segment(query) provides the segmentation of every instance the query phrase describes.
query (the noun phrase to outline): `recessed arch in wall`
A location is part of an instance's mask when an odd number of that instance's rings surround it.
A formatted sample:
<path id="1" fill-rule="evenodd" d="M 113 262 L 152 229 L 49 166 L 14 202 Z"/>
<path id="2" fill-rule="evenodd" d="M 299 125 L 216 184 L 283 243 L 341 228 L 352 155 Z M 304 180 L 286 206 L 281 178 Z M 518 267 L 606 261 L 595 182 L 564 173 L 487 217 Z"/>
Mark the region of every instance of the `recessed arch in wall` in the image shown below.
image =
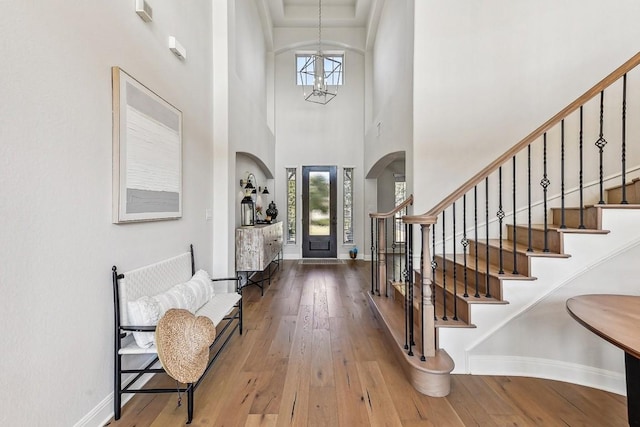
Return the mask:
<path id="1" fill-rule="evenodd" d="M 254 162 L 256 166 L 259 170 L 262 175 L 264 175 L 264 178 L 269 180 L 274 179 L 273 171 L 271 171 L 267 165 L 258 157 L 251 153 L 247 152 L 238 151 L 236 154 L 236 165 L 238 165 L 238 159 L 244 157 L 248 158 L 250 161 Z M 239 171 L 240 174 L 244 171 Z"/>
<path id="2" fill-rule="evenodd" d="M 399 160 L 406 161 L 406 152 L 403 150 L 389 153 L 382 157 L 376 162 L 372 166 L 369 170 L 366 175 L 366 179 L 377 179 L 390 164 L 394 162 Z"/>

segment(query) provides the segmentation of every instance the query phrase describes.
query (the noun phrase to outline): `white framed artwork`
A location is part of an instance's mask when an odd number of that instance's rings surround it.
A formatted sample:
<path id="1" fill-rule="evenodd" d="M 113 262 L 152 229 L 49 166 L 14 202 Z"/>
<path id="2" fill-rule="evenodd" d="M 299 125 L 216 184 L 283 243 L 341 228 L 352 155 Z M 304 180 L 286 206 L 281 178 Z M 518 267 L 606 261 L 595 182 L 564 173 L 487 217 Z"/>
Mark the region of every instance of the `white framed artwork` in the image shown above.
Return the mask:
<path id="1" fill-rule="evenodd" d="M 182 112 L 166 101 L 118 67 L 112 67 L 113 103 L 113 223 L 120 223 L 176 219 L 182 217 Z"/>

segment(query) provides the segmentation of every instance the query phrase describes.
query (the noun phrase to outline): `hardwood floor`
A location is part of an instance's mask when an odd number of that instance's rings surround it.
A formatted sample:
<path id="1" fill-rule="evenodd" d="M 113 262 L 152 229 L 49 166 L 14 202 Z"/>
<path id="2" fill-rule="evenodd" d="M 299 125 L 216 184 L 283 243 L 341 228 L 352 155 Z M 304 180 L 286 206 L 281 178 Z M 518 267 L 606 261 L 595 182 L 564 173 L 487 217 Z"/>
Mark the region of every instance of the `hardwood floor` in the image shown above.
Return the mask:
<path id="1" fill-rule="evenodd" d="M 370 278 L 369 263 L 353 262 L 342 265 L 301 265 L 296 261 L 284 261 L 262 298 L 257 287 L 245 289 L 245 332 L 243 336 L 236 335 L 196 392 L 193 426 L 443 426 L 626 426 L 626 399 L 622 396 L 561 382 L 519 377 L 498 377 L 453 375 L 450 395 L 445 398 L 430 398 L 416 392 L 405 378 L 392 353 L 385 345 L 385 339 L 367 303 L 365 294 Z M 186 422 L 186 396 L 181 407 L 177 407 L 177 394 L 144 395 L 138 394 L 125 406 L 121 420 L 109 422 L 109 426 L 179 426 Z M 151 382 L 170 387 L 176 383 L 165 375 L 157 375 Z"/>

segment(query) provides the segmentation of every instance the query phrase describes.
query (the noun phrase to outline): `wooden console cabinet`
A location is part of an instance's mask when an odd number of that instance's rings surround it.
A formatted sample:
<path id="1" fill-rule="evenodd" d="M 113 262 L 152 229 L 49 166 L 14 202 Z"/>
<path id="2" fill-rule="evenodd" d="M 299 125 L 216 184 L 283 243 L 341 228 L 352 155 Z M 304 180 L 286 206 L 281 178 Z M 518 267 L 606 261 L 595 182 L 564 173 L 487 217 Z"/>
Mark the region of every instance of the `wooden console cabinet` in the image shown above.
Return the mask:
<path id="1" fill-rule="evenodd" d="M 283 226 L 282 222 L 278 222 L 271 224 L 261 224 L 251 227 L 242 227 L 236 229 L 236 239 L 235 243 L 236 249 L 236 272 L 245 272 L 246 278 L 246 285 L 253 284 L 257 285 L 263 290 L 263 284 L 266 279 L 270 283 L 271 273 L 271 264 L 279 261 L 279 254 L 281 253 L 283 242 Z M 260 280 L 253 280 L 250 273 L 262 272 Z M 264 272 L 268 273 L 266 278 Z"/>

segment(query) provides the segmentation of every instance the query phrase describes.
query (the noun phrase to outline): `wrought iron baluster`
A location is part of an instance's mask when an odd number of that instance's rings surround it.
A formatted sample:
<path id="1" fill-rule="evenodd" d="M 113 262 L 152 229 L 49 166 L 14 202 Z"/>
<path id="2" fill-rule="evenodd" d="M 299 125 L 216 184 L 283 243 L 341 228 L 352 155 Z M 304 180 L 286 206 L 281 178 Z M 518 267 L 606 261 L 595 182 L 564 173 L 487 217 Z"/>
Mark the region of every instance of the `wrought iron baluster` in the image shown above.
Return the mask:
<path id="1" fill-rule="evenodd" d="M 455 201 L 452 205 L 452 227 L 453 237 L 452 241 L 453 245 L 453 304 L 453 320 L 456 321 L 458 320 L 457 313 L 457 269 L 456 246 L 456 216 Z"/>
<path id="2" fill-rule="evenodd" d="M 467 228 L 466 221 L 466 210 L 467 212 L 466 203 L 466 193 L 463 197 L 463 237 L 461 242 L 463 249 L 464 274 L 464 292 L 463 296 L 466 298 L 469 297 L 468 292 L 468 283 L 467 260 L 467 248 L 469 244 L 466 233 Z"/>
<path id="3" fill-rule="evenodd" d="M 513 274 L 518 274 L 517 263 L 517 252 L 516 248 L 517 236 L 517 225 L 516 218 L 517 208 L 516 193 L 517 195 L 516 186 L 516 156 L 514 155 L 512 159 L 513 170 L 512 185 L 513 220 Z"/>
<path id="4" fill-rule="evenodd" d="M 598 204 L 604 204 L 603 166 L 603 151 L 605 146 L 607 142 L 604 138 L 603 134 L 604 118 L 604 91 L 600 91 L 600 124 L 599 137 L 597 141 L 596 140 L 595 145 L 599 150 L 599 191 L 600 199 Z"/>
<path id="5" fill-rule="evenodd" d="M 435 283 L 436 277 L 437 263 L 435 257 L 436 249 L 435 240 L 436 228 L 436 224 L 433 224 L 431 232 L 432 240 L 432 261 L 431 259 L 432 276 L 433 280 L 431 285 L 432 289 L 431 297 L 432 303 L 434 307 L 434 320 L 437 320 L 437 315 L 436 310 L 437 308 L 435 302 Z"/>
<path id="6" fill-rule="evenodd" d="M 565 130 L 564 123 L 565 125 L 564 118 L 561 122 L 561 220 L 560 229 L 566 229 L 565 218 Z"/>
<path id="7" fill-rule="evenodd" d="M 583 106 L 581 106 L 579 115 L 580 119 L 579 136 L 579 225 L 578 229 L 585 229 L 584 220 L 584 191 L 583 180 L 584 176 L 583 169 Z"/>
<path id="8" fill-rule="evenodd" d="M 389 270 L 388 266 L 389 260 L 388 262 L 389 255 L 388 257 L 387 243 L 386 243 L 389 235 L 388 232 L 388 219 L 383 220 L 383 228 L 385 245 L 382 249 L 384 252 L 385 274 L 384 280 L 385 280 L 384 288 L 385 292 L 385 297 L 388 297 L 389 279 Z"/>
<path id="9" fill-rule="evenodd" d="M 391 244 L 392 252 L 392 256 L 391 265 L 392 263 L 391 271 L 392 281 L 395 282 L 397 281 L 400 273 L 401 274 L 402 270 L 400 270 L 398 275 L 396 272 L 397 267 L 396 265 L 397 261 L 397 257 L 396 248 L 397 248 L 396 241 L 396 234 L 395 236 L 396 228 L 396 221 L 395 216 L 385 221 L 393 221 L 392 232 L 393 233 L 392 238 L 392 246 Z"/>
<path id="10" fill-rule="evenodd" d="M 375 222 L 373 217 L 370 218 L 371 224 L 371 256 L 372 260 L 371 265 L 371 294 L 375 296 L 375 278 L 378 274 L 375 274 L 375 269 L 377 264 L 376 255 L 375 256 L 376 251 L 376 247 L 374 237 L 374 232 Z"/>
<path id="11" fill-rule="evenodd" d="M 505 216 L 503 209 L 502 202 L 502 166 L 500 166 L 498 170 L 499 188 L 499 193 L 498 208 L 497 215 L 499 223 L 499 270 L 498 274 L 504 274 L 503 263 L 503 233 L 502 229 L 503 225 L 503 220 Z M 487 242 L 488 245 L 488 239 Z"/>
<path id="12" fill-rule="evenodd" d="M 547 193 L 550 182 L 547 175 L 547 136 L 546 131 L 543 136 L 543 177 L 540 183 L 543 189 L 543 199 L 544 221 L 544 226 L 543 230 L 544 234 L 544 243 L 543 252 L 549 252 L 548 243 L 548 230 Z"/>
<path id="13" fill-rule="evenodd" d="M 628 204 L 626 196 L 626 108 L 627 86 L 627 74 L 625 73 L 623 77 L 623 90 L 622 113 L 622 141 L 621 154 L 622 170 L 621 174 L 622 176 L 622 193 L 621 204 Z"/>
<path id="14" fill-rule="evenodd" d="M 474 188 L 474 247 L 475 269 L 475 291 L 474 298 L 480 298 L 479 289 L 479 269 L 478 246 L 478 205 L 477 184 Z"/>
<path id="15" fill-rule="evenodd" d="M 405 350 L 409 350 L 410 335 L 409 331 L 410 327 L 409 318 L 409 290 L 410 284 L 409 269 L 413 262 L 408 258 L 409 254 L 409 241 L 408 237 L 409 229 L 409 224 L 403 224 L 405 245 L 405 251 L 404 255 L 405 261 L 405 267 L 401 273 L 403 282 L 404 290 L 404 306 L 405 328 L 405 344 L 404 346 Z"/>
<path id="16" fill-rule="evenodd" d="M 442 258 L 443 266 L 442 270 L 443 286 L 442 290 L 443 294 L 443 315 L 442 320 L 446 321 L 448 320 L 447 313 L 447 297 L 446 293 L 447 289 L 446 267 L 447 263 L 446 254 L 446 219 L 445 210 L 442 213 Z"/>
<path id="17" fill-rule="evenodd" d="M 413 351 L 412 349 L 415 344 L 414 337 L 414 312 L 413 307 L 414 289 L 413 259 L 413 229 L 412 224 L 408 224 L 408 231 L 407 235 L 408 245 L 407 270 L 407 278 L 409 290 L 409 304 L 407 304 L 409 312 L 409 348 L 408 355 L 413 357 Z"/>
<path id="18" fill-rule="evenodd" d="M 489 272 L 490 268 L 490 264 L 489 231 L 489 179 L 487 176 L 485 179 L 485 232 L 486 239 L 485 246 L 485 250 L 486 282 L 486 292 L 485 296 L 488 298 L 491 298 L 490 287 L 490 277 Z"/>
<path id="19" fill-rule="evenodd" d="M 428 245 L 424 238 L 425 232 L 425 225 L 421 223 L 420 232 L 421 240 L 420 269 L 420 276 L 421 280 L 420 285 L 421 294 L 420 303 L 420 324 L 421 326 L 419 332 L 420 336 L 424 338 L 424 333 L 422 332 L 426 326 L 425 318 L 424 301 L 424 283 L 425 265 L 425 261 L 424 252 L 425 244 Z M 426 361 L 425 352 L 425 340 L 421 338 L 421 361 Z M 434 278 L 436 276 L 432 276 L 432 283 Z"/>
<path id="20" fill-rule="evenodd" d="M 531 191 L 532 187 L 531 182 L 531 145 L 527 145 L 527 164 L 528 194 L 528 245 L 527 252 L 533 252 L 532 243 L 532 195 Z"/>
<path id="21" fill-rule="evenodd" d="M 400 247 L 403 251 L 398 254 L 400 276 L 406 268 L 406 247 L 404 246 L 406 243 L 406 238 L 403 237 L 401 243 Z M 404 229 L 401 218 L 399 218 L 396 224 L 400 225 L 398 227 L 394 227 L 394 232 L 397 230 L 401 236 L 407 232 L 403 233 Z"/>

